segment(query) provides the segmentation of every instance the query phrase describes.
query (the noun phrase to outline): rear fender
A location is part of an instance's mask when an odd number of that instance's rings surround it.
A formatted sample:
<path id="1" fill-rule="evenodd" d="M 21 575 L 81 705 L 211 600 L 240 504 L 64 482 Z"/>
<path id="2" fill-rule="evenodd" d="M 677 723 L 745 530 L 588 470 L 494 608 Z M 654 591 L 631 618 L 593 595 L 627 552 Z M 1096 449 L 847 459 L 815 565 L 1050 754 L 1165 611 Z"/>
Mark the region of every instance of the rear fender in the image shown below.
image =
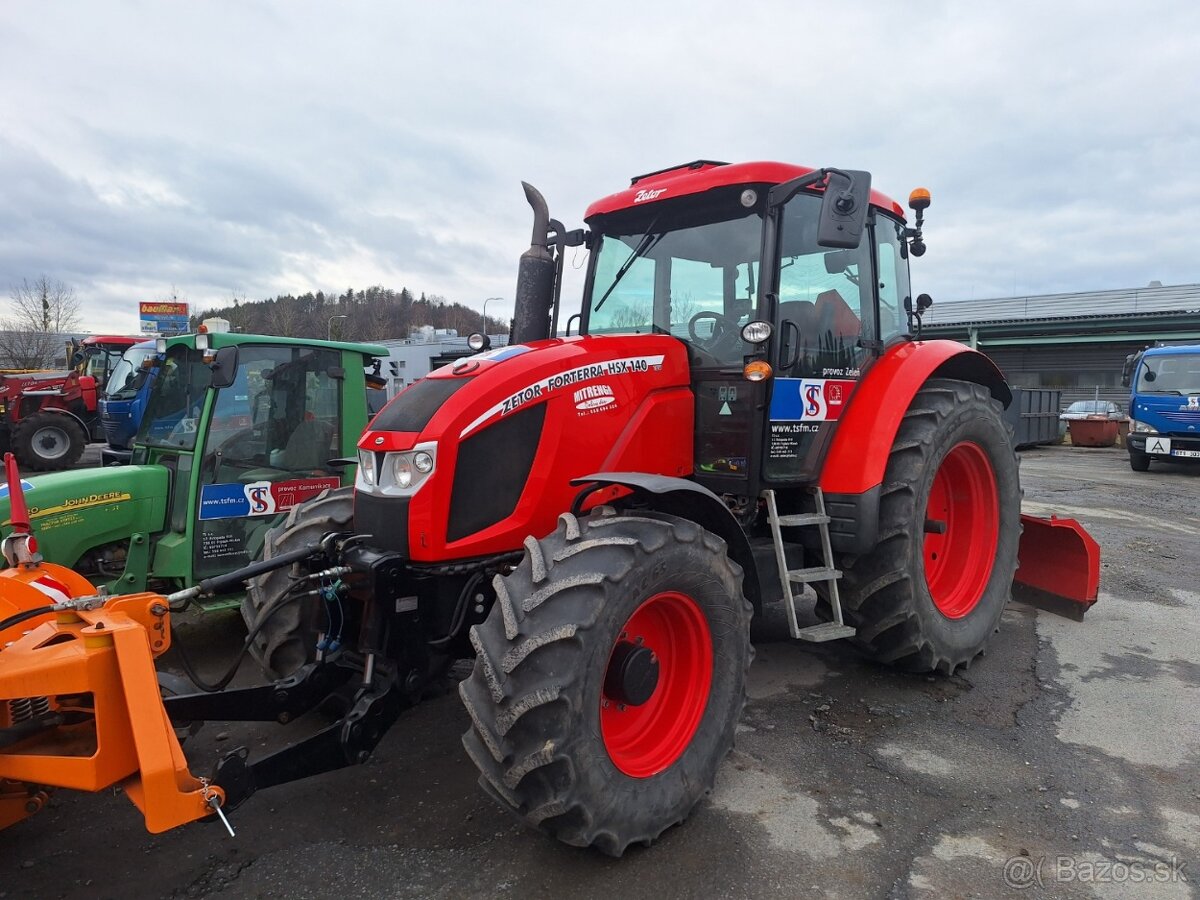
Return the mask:
<path id="1" fill-rule="evenodd" d="M 945 340 L 902 343 L 892 347 L 868 369 L 853 393 L 845 411 L 840 418 L 819 479 L 820 486 L 826 494 L 862 494 L 881 484 L 896 433 L 916 393 L 931 378 L 949 378 L 974 382 L 984 386 L 1006 407 L 1011 403 L 1012 395 L 1001 372 L 988 357 L 957 342 Z"/>
<path id="2" fill-rule="evenodd" d="M 757 613 L 761 612 L 761 590 L 754 558 L 748 539 L 740 524 L 720 498 L 707 488 L 686 479 L 633 472 L 605 472 L 573 479 L 570 484 L 578 486 L 587 485 L 576 497 L 573 511 L 577 512 L 586 507 L 599 488 L 622 488 L 629 492 L 623 496 L 634 497 L 656 511 L 695 522 L 725 541 L 731 559 L 743 569 L 743 591 Z"/>
<path id="3" fill-rule="evenodd" d="M 66 416 L 72 419 L 79 425 L 85 436 L 85 440 L 90 440 L 91 436 L 91 426 L 86 422 L 80 416 L 68 409 L 60 407 L 45 407 L 37 412 L 43 412 L 54 413 Z"/>

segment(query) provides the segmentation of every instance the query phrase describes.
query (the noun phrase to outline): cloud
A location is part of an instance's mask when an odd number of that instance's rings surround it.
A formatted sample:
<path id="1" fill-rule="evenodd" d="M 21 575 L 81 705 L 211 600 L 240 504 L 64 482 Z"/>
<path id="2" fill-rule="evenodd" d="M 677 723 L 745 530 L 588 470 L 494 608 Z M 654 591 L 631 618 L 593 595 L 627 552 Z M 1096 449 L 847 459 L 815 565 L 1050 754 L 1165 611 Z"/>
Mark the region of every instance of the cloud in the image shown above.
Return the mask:
<path id="1" fill-rule="evenodd" d="M 135 327 L 135 302 L 179 291 L 197 307 L 291 291 L 384 283 L 481 305 L 484 296 L 511 297 L 517 257 L 527 244 L 530 219 L 518 183 L 525 178 L 544 190 L 554 215 L 573 227 L 590 201 L 625 186 L 630 175 L 695 158 L 763 159 L 870 169 L 877 187 L 902 200 L 917 183 L 932 189 L 927 256 L 914 265 L 914 284 L 940 300 L 1199 280 L 1185 211 L 1200 197 L 1200 178 L 1193 163 L 1200 148 L 1200 8 L 1184 2 L 1145 2 L 1134 16 L 1119 3 L 843 4 L 839 7 L 700 1 L 669 9 L 615 0 L 601 7 L 545 10 L 500 4 L 331 5 L 314 3 L 92 4 L 81 2 L 10 8 L 0 31 L 7 64 L 0 73 L 0 286 L 44 272 L 75 285 L 93 327 Z"/>

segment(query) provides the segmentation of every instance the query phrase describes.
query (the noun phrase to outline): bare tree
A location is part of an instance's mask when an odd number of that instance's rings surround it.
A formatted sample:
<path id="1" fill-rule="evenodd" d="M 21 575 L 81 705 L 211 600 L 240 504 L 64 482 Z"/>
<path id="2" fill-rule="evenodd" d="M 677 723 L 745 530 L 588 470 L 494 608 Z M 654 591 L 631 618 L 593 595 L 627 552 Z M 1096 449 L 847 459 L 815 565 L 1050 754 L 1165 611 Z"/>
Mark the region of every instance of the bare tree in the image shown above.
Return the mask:
<path id="1" fill-rule="evenodd" d="M 8 367 L 33 369 L 51 367 L 64 352 L 66 334 L 79 330 L 79 302 L 72 288 L 60 281 L 42 275 L 31 283 L 25 278 L 20 286 L 14 286 L 10 292 L 11 301 L 10 314 L 0 319 L 0 355 Z"/>

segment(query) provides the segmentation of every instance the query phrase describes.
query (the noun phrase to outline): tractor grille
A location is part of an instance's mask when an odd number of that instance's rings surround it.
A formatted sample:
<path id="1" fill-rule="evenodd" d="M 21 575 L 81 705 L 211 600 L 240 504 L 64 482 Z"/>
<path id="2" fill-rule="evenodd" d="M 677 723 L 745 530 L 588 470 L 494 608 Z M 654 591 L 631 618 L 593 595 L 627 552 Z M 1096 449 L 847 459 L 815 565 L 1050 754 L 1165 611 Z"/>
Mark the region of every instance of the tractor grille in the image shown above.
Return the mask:
<path id="1" fill-rule="evenodd" d="M 546 403 L 541 403 L 522 410 L 470 436 L 462 443 L 457 456 L 447 531 L 447 542 L 453 542 L 497 523 L 513 512 L 526 484 L 541 436 L 546 412 Z"/>
<path id="2" fill-rule="evenodd" d="M 410 498 L 375 495 L 355 490 L 354 497 L 353 520 L 355 533 L 372 535 L 371 545 L 379 548 L 408 555 L 409 506 Z"/>

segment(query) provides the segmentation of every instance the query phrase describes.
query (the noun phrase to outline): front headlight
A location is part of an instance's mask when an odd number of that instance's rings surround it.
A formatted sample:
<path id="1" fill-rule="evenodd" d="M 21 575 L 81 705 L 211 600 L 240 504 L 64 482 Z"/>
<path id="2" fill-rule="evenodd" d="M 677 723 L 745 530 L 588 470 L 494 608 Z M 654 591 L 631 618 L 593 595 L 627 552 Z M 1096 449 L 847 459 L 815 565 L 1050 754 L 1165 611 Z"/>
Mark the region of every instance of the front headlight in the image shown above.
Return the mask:
<path id="1" fill-rule="evenodd" d="M 1131 419 L 1130 422 L 1130 431 L 1134 433 L 1154 434 L 1158 434 L 1158 430 L 1146 423 Z"/>
<path id="2" fill-rule="evenodd" d="M 413 480 L 413 464 L 411 456 L 405 453 L 392 454 L 391 466 L 393 478 L 396 486 L 402 489 L 408 488 Z"/>
<path id="3" fill-rule="evenodd" d="M 374 453 L 368 450 L 359 450 L 359 472 L 364 482 L 368 485 L 374 485 L 375 479 L 374 463 L 375 463 Z"/>

